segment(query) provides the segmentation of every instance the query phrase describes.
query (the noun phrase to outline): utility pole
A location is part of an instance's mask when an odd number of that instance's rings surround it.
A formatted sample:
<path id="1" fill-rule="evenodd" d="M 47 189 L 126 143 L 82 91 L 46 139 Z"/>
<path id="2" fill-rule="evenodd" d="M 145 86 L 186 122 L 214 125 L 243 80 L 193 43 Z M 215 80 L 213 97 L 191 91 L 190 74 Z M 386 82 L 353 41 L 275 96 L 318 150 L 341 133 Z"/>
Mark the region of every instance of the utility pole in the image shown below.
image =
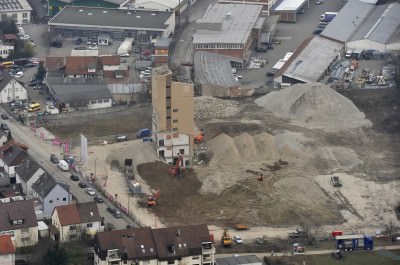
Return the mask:
<path id="1" fill-rule="evenodd" d="M 178 9 L 179 13 L 178 24 L 180 30 L 181 24 L 181 1 L 179 0 L 178 5 Z"/>

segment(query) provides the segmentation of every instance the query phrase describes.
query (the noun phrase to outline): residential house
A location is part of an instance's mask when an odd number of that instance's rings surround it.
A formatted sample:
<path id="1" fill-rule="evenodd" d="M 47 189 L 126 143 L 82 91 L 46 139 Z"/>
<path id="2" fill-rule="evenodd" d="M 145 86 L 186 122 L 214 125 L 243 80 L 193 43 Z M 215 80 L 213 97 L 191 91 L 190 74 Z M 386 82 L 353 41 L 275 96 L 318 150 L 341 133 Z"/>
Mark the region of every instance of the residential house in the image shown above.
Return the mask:
<path id="1" fill-rule="evenodd" d="M 27 199 L 30 199 L 34 198 L 33 195 L 32 185 L 44 174 L 44 171 L 41 167 L 32 157 L 28 156 L 21 164 L 20 166 L 16 168 L 16 183 L 20 183 L 23 191 L 26 196 Z"/>
<path id="2" fill-rule="evenodd" d="M 104 230 L 104 227 L 102 223 L 102 218 L 99 213 L 97 205 L 93 200 L 93 202 L 89 202 L 59 206 L 55 207 L 51 217 L 52 221 L 52 225 L 56 228 L 56 232 L 51 236 L 56 240 L 62 243 L 70 241 L 79 239 L 84 233 L 88 236 L 94 236 L 95 234 Z"/>
<path id="3" fill-rule="evenodd" d="M 0 42 L 0 58 L 4 60 L 6 59 L 11 55 L 14 50 L 14 46 L 10 45 L 5 45 Z"/>
<path id="4" fill-rule="evenodd" d="M 40 177 L 32 186 L 32 196 L 38 199 L 41 205 L 36 208 L 42 210 L 44 215 L 45 216 L 50 217 L 53 211 L 56 206 L 66 205 L 70 204 L 72 200 L 72 196 L 69 190 L 69 185 L 62 183 L 58 183 L 52 176 L 45 172 Z"/>
<path id="5" fill-rule="evenodd" d="M 9 74 L 7 70 L 0 70 L 0 103 L 6 103 L 10 102 L 14 100 L 23 100 L 27 99 L 27 91 L 24 87 L 22 83 L 16 80 Z"/>
<path id="6" fill-rule="evenodd" d="M 16 176 L 15 169 L 21 164 L 23 160 L 28 157 L 28 152 L 27 154 L 28 146 L 18 143 L 16 143 L 13 139 L 4 145 L 0 147 L 0 170 L 4 176 L 8 176 L 11 184 L 16 184 Z"/>
<path id="7" fill-rule="evenodd" d="M 184 264 L 189 265 L 213 265 L 215 260 L 215 250 L 213 244 L 210 239 L 209 231 L 206 225 L 190 225 L 176 227 L 153 229 L 149 227 L 145 227 L 132 229 L 116 230 L 98 233 L 95 237 L 94 249 L 95 253 L 94 261 L 96 265 L 121 264 L 133 264 L 142 265 L 146 264 L 157 265 L 165 265 L 169 264 L 174 265 Z"/>
<path id="8" fill-rule="evenodd" d="M 13 241 L 15 247 L 20 247 L 33 246 L 38 243 L 38 224 L 34 210 L 33 200 L 22 200 L 6 203 L 0 203 L 0 228 L 1 234 L 6 234 L 10 235 Z"/>
<path id="9" fill-rule="evenodd" d="M 0 235 L 0 265 L 15 265 L 15 254 L 16 250 L 11 238 L 11 235 L 7 234 L 3 234 L 5 235 Z"/>
<path id="10" fill-rule="evenodd" d="M 27 0 L 9 0 L 7 1 L 1 1 L 0 8 L 0 21 L 4 21 L 12 19 L 13 20 L 18 24 L 27 24 L 31 22 L 31 13 L 32 9 Z"/>

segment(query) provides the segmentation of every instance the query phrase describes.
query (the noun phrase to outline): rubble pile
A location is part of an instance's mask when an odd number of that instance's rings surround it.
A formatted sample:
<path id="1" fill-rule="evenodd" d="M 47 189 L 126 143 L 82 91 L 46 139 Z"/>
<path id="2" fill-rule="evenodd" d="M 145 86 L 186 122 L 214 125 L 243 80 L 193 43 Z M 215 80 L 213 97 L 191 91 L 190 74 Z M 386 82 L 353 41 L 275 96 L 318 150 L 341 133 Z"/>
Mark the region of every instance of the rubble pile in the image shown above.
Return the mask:
<path id="1" fill-rule="evenodd" d="M 232 116 L 238 113 L 240 109 L 239 103 L 231 100 L 225 100 L 209 96 L 194 97 L 194 116 L 195 120 L 207 119 L 218 118 L 222 118 Z"/>

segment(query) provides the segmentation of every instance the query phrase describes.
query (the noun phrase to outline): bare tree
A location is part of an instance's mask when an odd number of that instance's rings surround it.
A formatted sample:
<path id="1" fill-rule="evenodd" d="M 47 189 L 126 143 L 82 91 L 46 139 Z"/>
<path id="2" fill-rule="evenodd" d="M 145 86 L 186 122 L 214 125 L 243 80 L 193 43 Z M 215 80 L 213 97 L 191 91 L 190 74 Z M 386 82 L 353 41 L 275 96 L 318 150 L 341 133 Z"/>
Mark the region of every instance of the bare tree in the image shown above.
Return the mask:
<path id="1" fill-rule="evenodd" d="M 399 230 L 399 226 L 392 220 L 390 220 L 386 225 L 385 223 L 385 228 L 384 232 L 389 236 L 389 240 L 391 240 L 393 235 Z"/>

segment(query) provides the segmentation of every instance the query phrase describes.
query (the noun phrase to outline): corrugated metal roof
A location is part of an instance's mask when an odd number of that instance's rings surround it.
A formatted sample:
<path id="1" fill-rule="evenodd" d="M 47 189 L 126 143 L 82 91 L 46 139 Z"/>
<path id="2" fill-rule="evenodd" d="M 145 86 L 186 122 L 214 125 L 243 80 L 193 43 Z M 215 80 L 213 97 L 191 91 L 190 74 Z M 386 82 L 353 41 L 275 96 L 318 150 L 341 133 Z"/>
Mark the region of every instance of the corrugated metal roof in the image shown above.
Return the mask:
<path id="1" fill-rule="evenodd" d="M 300 52 L 293 55 L 287 63 L 291 63 L 282 74 L 289 77 L 307 82 L 316 82 L 332 62 L 339 54 L 339 52 L 343 49 L 344 45 L 338 42 L 329 40 L 325 38 L 319 36 L 315 36 Z"/>
<path id="2" fill-rule="evenodd" d="M 400 4 L 396 3 L 392 3 L 392 4 L 377 6 L 370 14 L 364 23 L 354 35 L 351 39 L 351 41 L 366 39 L 383 44 L 387 44 L 391 39 L 396 32 L 400 25 Z"/>
<path id="3" fill-rule="evenodd" d="M 370 13 L 376 6 L 355 0 L 353 1 L 348 1 L 347 3 L 340 11 L 333 21 L 325 28 L 321 34 L 321 36 L 325 37 L 342 42 L 347 42 L 364 22 L 368 17 Z"/>
<path id="4" fill-rule="evenodd" d="M 214 43 L 226 43 L 241 44 L 245 43 L 250 35 L 252 30 L 256 23 L 262 9 L 261 5 L 226 4 L 216 3 L 209 6 L 201 19 L 197 20 L 197 24 L 218 24 L 222 25 L 219 30 L 212 31 L 212 30 L 197 29 L 196 33 L 193 36 L 193 44 Z"/>

